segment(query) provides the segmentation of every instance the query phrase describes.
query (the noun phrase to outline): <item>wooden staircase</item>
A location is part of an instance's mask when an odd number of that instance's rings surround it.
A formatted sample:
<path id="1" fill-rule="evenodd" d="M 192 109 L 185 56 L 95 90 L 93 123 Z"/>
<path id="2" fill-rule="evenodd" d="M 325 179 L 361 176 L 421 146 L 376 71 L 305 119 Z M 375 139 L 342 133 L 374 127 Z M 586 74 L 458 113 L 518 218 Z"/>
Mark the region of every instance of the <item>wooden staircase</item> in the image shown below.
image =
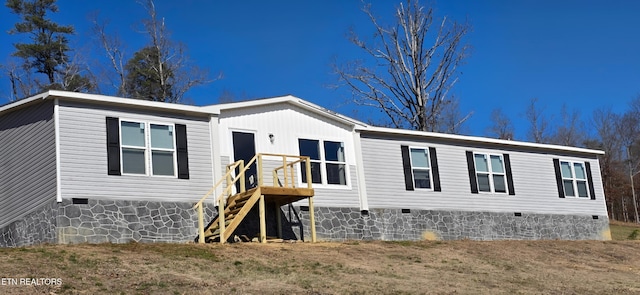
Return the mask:
<path id="1" fill-rule="evenodd" d="M 229 198 L 223 215 L 218 215 L 205 229 L 205 242 L 211 242 L 223 240 L 227 240 L 260 198 L 260 188 L 254 188 L 245 192 L 237 194 Z M 224 225 L 219 224 L 222 216 L 224 219 Z M 224 227 L 224 236 L 219 235 Z"/>
<path id="2" fill-rule="evenodd" d="M 199 234 L 195 241 L 200 243 L 213 242 L 225 243 L 255 205 L 259 203 L 260 233 L 260 241 L 266 243 L 265 202 L 270 202 L 279 206 L 284 205 L 308 198 L 311 223 L 311 234 L 312 242 L 316 241 L 315 230 L 315 223 L 313 209 L 313 199 L 314 191 L 309 182 L 306 188 L 295 187 L 295 174 L 297 163 L 306 162 L 306 175 L 311 175 L 309 157 L 269 154 L 258 154 L 245 166 L 244 161 L 240 160 L 227 166 L 227 171 L 225 175 L 194 207 L 198 211 Z M 203 203 L 226 179 L 226 188 L 218 198 L 218 216 L 204 227 Z M 272 170 L 273 180 L 273 185 L 264 185 L 262 174 L 263 157 L 279 157 L 283 165 Z M 258 186 L 245 191 L 244 174 L 253 163 L 257 166 Z M 237 183 L 239 184 L 239 192 L 231 196 L 231 191 Z M 277 210 L 278 214 L 277 218 L 279 230 L 281 233 L 280 211 Z M 237 167 L 240 170 L 235 177 L 231 177 Z M 289 162 L 287 158 L 296 158 L 296 160 Z M 280 180 L 279 172 L 283 172 Z"/>

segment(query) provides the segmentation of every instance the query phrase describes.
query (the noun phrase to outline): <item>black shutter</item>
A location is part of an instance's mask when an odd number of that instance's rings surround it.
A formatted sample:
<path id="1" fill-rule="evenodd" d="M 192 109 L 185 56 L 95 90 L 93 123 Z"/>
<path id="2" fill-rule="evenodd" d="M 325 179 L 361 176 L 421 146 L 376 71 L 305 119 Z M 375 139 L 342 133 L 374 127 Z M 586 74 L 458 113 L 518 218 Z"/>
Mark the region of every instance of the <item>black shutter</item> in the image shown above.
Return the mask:
<path id="1" fill-rule="evenodd" d="M 440 192 L 441 190 L 440 180 L 439 175 L 439 169 L 437 160 L 436 149 L 432 147 L 429 147 L 429 154 L 430 158 L 433 181 L 434 187 L 434 191 Z"/>
<path id="2" fill-rule="evenodd" d="M 505 164 L 506 176 L 507 180 L 508 194 L 511 195 L 515 195 L 515 194 L 512 171 L 511 167 L 510 158 L 509 154 L 503 154 Z"/>
<path id="3" fill-rule="evenodd" d="M 187 136 L 186 125 L 182 124 L 175 124 L 176 140 L 176 150 L 177 158 L 178 178 L 181 179 L 189 179 L 188 151 L 187 144 Z"/>
<path id="4" fill-rule="evenodd" d="M 412 169 L 410 159 L 409 149 L 408 146 L 407 146 L 402 145 L 401 148 L 403 167 L 405 182 L 406 190 L 412 191 L 414 190 L 413 181 Z"/>
<path id="5" fill-rule="evenodd" d="M 470 181 L 471 193 L 477 194 L 478 192 L 478 186 L 477 182 L 475 169 L 473 152 L 470 151 L 466 151 L 467 164 L 468 168 L 469 177 Z"/>
<path id="6" fill-rule="evenodd" d="M 596 199 L 595 194 L 594 183 L 593 185 L 592 174 L 590 164 L 589 162 L 585 162 L 586 171 L 587 175 L 587 179 L 590 193 L 592 201 Z"/>
<path id="7" fill-rule="evenodd" d="M 559 159 L 553 159 L 553 161 L 558 191 L 560 199 L 561 198 L 565 198 L 563 187 L 562 177 L 560 167 L 560 163 Z"/>
<path id="8" fill-rule="evenodd" d="M 108 173 L 108 175 L 121 175 L 120 158 L 120 144 L 119 123 L 119 119 L 112 117 L 107 117 L 106 120 L 107 147 Z"/>

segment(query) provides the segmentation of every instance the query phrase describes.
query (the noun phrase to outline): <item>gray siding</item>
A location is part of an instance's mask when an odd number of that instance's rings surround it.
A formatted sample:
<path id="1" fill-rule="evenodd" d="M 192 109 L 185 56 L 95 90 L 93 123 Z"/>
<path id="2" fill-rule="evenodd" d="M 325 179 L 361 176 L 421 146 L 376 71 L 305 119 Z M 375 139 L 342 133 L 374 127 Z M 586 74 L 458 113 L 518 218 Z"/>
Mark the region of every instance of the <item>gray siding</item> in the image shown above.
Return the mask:
<path id="1" fill-rule="evenodd" d="M 177 202 L 182 201 L 197 201 L 210 189 L 213 183 L 209 119 L 171 114 L 103 107 L 69 102 L 61 102 L 60 107 L 61 185 L 63 198 L 88 198 L 122 200 L 147 200 Z M 179 179 L 171 177 L 145 176 L 119 176 L 107 175 L 106 125 L 105 121 L 107 116 L 147 122 L 187 124 L 188 151 L 190 179 Z"/>
<path id="2" fill-rule="evenodd" d="M 56 199 L 56 167 L 55 144 L 55 128 L 53 116 L 53 102 L 48 101 L 43 103 L 38 103 L 0 116 L 0 198 L 2 202 L 0 209 L 0 227 L 4 226 L 11 222 L 16 220 L 43 205 Z"/>
<path id="3" fill-rule="evenodd" d="M 485 146 L 463 146 L 442 142 L 423 141 L 419 139 L 379 138 L 363 135 L 362 142 L 362 151 L 369 204 L 370 208 L 416 208 L 430 210 L 455 210 L 505 212 L 528 212 L 554 214 L 607 215 L 598 160 L 594 157 L 586 158 L 573 155 L 556 155 L 530 151 L 507 150 Z M 465 154 L 467 150 L 476 152 L 497 153 L 509 153 L 511 162 L 516 195 L 482 193 L 478 194 L 471 194 Z M 423 190 L 407 191 L 405 188 L 400 145 L 420 147 L 435 147 L 437 152 L 442 192 Z M 597 200 L 570 198 L 560 199 L 558 195 L 552 158 L 590 162 Z"/>

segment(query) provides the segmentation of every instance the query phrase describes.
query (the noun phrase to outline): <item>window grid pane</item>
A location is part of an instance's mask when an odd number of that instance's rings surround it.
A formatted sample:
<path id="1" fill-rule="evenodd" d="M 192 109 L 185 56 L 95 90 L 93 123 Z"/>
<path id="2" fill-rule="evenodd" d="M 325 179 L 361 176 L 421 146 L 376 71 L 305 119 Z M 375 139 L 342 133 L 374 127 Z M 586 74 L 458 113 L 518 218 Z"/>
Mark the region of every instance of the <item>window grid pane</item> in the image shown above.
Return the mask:
<path id="1" fill-rule="evenodd" d="M 343 143 L 339 142 L 326 141 L 324 142 L 325 156 L 325 160 L 327 161 L 344 162 L 344 152 Z"/>
<path id="2" fill-rule="evenodd" d="M 327 176 L 327 183 L 329 184 L 333 184 L 346 185 L 346 181 L 345 166 L 344 164 L 334 164 L 328 163 L 326 164 Z"/>
<path id="3" fill-rule="evenodd" d="M 414 169 L 413 171 L 414 183 L 414 187 L 417 188 L 424 188 L 431 189 L 430 170 L 426 169 L 425 169 Z"/>
<path id="4" fill-rule="evenodd" d="M 151 148 L 175 149 L 174 148 L 173 126 L 150 124 Z"/>
<path id="5" fill-rule="evenodd" d="M 561 169 L 562 177 L 565 178 L 573 178 L 573 174 L 570 163 L 566 162 L 561 162 Z"/>
<path id="6" fill-rule="evenodd" d="M 121 144 L 127 146 L 146 147 L 145 138 L 145 123 L 121 121 Z"/>
<path id="7" fill-rule="evenodd" d="M 478 187 L 479 191 L 486 192 L 491 192 L 490 180 L 489 179 L 489 174 L 479 174 L 477 175 L 478 183 Z"/>
<path id="8" fill-rule="evenodd" d="M 152 167 L 153 175 L 158 175 L 171 176 L 175 175 L 174 168 L 174 153 L 171 151 L 152 151 Z"/>
<path id="9" fill-rule="evenodd" d="M 493 181 L 495 189 L 495 192 L 506 193 L 506 189 L 505 180 L 503 175 L 493 175 Z"/>
<path id="10" fill-rule="evenodd" d="M 475 161 L 476 171 L 481 172 L 489 172 L 488 167 L 488 165 L 486 157 L 484 154 L 475 154 L 474 157 L 475 157 Z"/>
<path id="11" fill-rule="evenodd" d="M 502 157 L 500 156 L 495 155 L 491 155 L 490 157 L 491 161 L 491 171 L 495 173 L 504 173 L 504 168 Z"/>
<path id="12" fill-rule="evenodd" d="M 575 195 L 574 187 L 573 184 L 573 180 L 563 180 L 563 181 L 565 196 L 569 196 L 574 197 Z"/>
<path id="13" fill-rule="evenodd" d="M 588 197 L 587 184 L 585 181 L 577 181 L 577 183 L 578 197 L 582 197 L 586 198 Z"/>
<path id="14" fill-rule="evenodd" d="M 122 172 L 126 174 L 139 174 L 146 175 L 146 163 L 145 159 L 146 155 L 146 151 L 144 149 L 126 148 L 122 148 Z"/>
<path id="15" fill-rule="evenodd" d="M 413 167 L 418 168 L 430 168 L 429 158 L 428 157 L 428 153 L 426 149 L 413 149 L 413 148 L 410 150 L 411 154 L 411 163 Z"/>
<path id="16" fill-rule="evenodd" d="M 583 164 L 581 163 L 574 163 L 574 166 L 576 179 L 580 179 L 584 180 L 586 179 L 586 175 Z"/>
<path id="17" fill-rule="evenodd" d="M 299 151 L 301 156 L 308 156 L 313 160 L 320 160 L 320 158 L 319 141 L 315 140 L 301 139 L 299 139 Z"/>

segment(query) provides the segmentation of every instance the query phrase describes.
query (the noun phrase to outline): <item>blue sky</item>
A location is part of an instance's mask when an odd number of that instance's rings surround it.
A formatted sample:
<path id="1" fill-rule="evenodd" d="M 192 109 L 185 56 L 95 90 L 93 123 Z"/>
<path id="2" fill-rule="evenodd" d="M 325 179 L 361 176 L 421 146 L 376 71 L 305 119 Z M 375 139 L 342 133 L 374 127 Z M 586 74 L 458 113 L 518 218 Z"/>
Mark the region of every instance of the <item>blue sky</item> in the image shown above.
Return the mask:
<path id="1" fill-rule="evenodd" d="M 523 118 L 526 106 L 531 98 L 537 97 L 548 115 L 558 115 L 562 105 L 581 112 L 581 118 L 587 122 L 594 108 L 609 107 L 618 112 L 624 111 L 629 100 L 640 94 L 640 10 L 640 1 L 480 1 L 467 0 L 433 2 L 437 15 L 468 22 L 474 27 L 466 39 L 472 47 L 471 55 L 461 68 L 462 74 L 454 92 L 458 98 L 463 112 L 475 112 L 467 124 L 469 134 L 484 136 L 492 109 L 500 107 L 516 124 L 516 139 L 525 139 L 526 122 Z M 345 88 L 332 89 L 338 78 L 332 74 L 331 64 L 361 58 L 363 53 L 348 41 L 346 36 L 350 28 L 365 36 L 372 34 L 372 28 L 358 0 L 294 1 L 254 1 L 156 0 L 158 15 L 164 16 L 173 40 L 185 43 L 194 62 L 210 70 L 212 76 L 222 71 L 224 78 L 188 93 L 197 105 L 216 103 L 223 90 L 233 93 L 239 98 L 257 98 L 291 94 L 339 112 L 365 120 L 361 115 L 373 112 L 350 104 L 350 92 Z M 59 12 L 50 16 L 57 22 L 75 27 L 77 33 L 72 39 L 73 48 L 88 52 L 94 45 L 88 15 L 94 11 L 110 21 L 110 30 L 118 32 L 126 43 L 129 55 L 144 45 L 146 36 L 137 32 L 138 20 L 146 16 L 144 10 L 133 0 L 102 1 L 58 0 Z M 373 11 L 385 22 L 391 22 L 396 1 L 372 1 Z M 2 33 L 0 37 L 0 62 L 6 62 L 18 37 Z M 2 6 L 0 10 L 0 30 L 7 32 L 18 19 Z M 4 98 L 10 89 L 4 77 L 0 82 L 0 93 Z M 91 55 L 92 59 L 99 60 L 103 56 Z"/>

